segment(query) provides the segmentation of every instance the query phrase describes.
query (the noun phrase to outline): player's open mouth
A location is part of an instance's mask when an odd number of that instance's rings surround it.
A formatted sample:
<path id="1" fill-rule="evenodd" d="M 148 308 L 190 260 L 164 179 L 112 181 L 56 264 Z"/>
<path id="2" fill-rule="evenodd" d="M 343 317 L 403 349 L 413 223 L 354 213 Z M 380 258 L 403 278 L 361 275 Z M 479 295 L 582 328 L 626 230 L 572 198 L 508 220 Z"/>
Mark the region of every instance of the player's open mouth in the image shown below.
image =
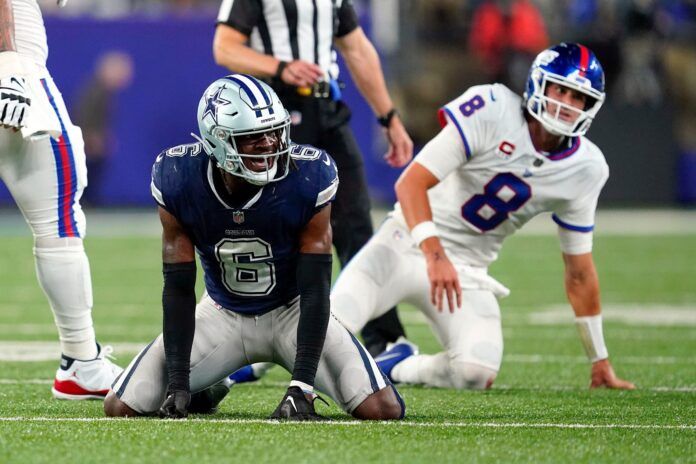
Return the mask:
<path id="1" fill-rule="evenodd" d="M 274 164 L 275 158 L 271 157 L 267 158 L 260 157 L 258 158 L 249 158 L 245 159 L 245 166 L 250 170 L 256 172 L 262 172 L 268 170 L 272 168 Z"/>

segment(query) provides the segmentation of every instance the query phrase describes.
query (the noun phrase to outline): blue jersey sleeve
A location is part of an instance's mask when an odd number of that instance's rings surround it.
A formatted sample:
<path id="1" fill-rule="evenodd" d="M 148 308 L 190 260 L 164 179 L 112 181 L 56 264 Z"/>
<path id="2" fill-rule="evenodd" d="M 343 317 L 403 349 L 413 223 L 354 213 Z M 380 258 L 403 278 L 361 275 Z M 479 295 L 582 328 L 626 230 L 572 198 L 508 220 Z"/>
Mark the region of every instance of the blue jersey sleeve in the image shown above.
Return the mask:
<path id="1" fill-rule="evenodd" d="M 312 215 L 320 210 L 327 205 L 334 201 L 339 183 L 337 168 L 334 160 L 325 152 L 313 147 L 302 145 L 293 145 L 291 148 L 291 155 L 300 172 L 302 181 L 300 187 L 303 200 Z"/>
<path id="2" fill-rule="evenodd" d="M 162 177 L 162 173 L 164 166 L 165 152 L 161 152 L 157 157 L 152 167 L 151 176 L 151 193 L 156 203 L 160 206 L 166 209 L 163 193 Z"/>
<path id="3" fill-rule="evenodd" d="M 318 188 L 318 192 L 316 195 L 315 207 L 317 211 L 335 200 L 339 184 L 339 180 L 338 176 L 337 167 L 334 160 L 325 152 L 323 152 L 319 159 L 320 160 L 318 172 L 318 178 L 317 182 Z"/>
<path id="4" fill-rule="evenodd" d="M 173 147 L 159 154 L 153 165 L 151 179 L 151 193 L 157 204 L 176 216 L 177 211 L 186 201 L 187 195 L 185 195 L 186 185 L 190 178 L 196 176 L 199 164 L 191 161 L 198 158 L 202 151 L 200 144 L 189 144 Z"/>

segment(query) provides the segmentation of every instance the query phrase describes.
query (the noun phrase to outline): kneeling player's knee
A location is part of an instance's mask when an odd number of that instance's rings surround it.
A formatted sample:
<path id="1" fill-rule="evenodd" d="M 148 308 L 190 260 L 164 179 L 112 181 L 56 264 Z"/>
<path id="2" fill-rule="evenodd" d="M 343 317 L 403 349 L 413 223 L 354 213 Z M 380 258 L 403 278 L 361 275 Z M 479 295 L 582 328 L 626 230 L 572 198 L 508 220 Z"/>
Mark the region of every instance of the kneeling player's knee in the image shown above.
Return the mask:
<path id="1" fill-rule="evenodd" d="M 481 390 L 490 388 L 497 374 L 496 370 L 477 364 L 452 361 L 450 365 L 451 380 L 454 387 L 458 389 Z"/>
<path id="2" fill-rule="evenodd" d="M 405 408 L 403 401 L 399 396 L 395 388 L 391 386 L 387 387 L 371 395 L 356 408 L 352 413 L 353 417 L 363 420 L 395 420 L 404 418 Z"/>
<path id="3" fill-rule="evenodd" d="M 131 417 L 139 415 L 139 414 L 128 406 L 122 401 L 118 397 L 113 391 L 109 391 L 104 401 L 104 412 L 107 417 Z"/>

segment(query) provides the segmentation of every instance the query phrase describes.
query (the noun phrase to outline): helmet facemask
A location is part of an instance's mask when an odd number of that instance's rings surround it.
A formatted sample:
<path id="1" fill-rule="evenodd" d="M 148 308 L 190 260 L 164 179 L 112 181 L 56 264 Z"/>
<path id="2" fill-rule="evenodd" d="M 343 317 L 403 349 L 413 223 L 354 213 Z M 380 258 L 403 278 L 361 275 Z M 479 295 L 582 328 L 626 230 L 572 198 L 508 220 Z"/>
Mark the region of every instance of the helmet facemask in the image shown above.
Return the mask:
<path id="1" fill-rule="evenodd" d="M 538 69 L 533 72 L 539 75 L 531 77 L 535 85 L 533 93 L 527 100 L 527 108 L 531 115 L 541 122 L 544 127 L 553 134 L 573 137 L 584 135 L 604 102 L 604 94 L 596 91 L 594 89 L 575 84 L 561 76 L 555 75 Z M 554 99 L 546 94 L 548 83 L 554 83 L 570 89 L 576 90 L 586 95 L 587 101 L 583 109 L 578 108 Z M 566 121 L 561 116 L 561 112 L 578 115 Z"/>
<path id="2" fill-rule="evenodd" d="M 216 157 L 218 166 L 227 173 L 243 178 L 250 183 L 256 185 L 263 185 L 283 179 L 289 174 L 289 121 L 283 123 L 278 127 L 273 127 L 263 130 L 241 131 L 233 131 L 228 128 L 220 127 L 213 128 L 211 132 L 213 137 L 224 147 L 225 156 L 222 160 Z M 244 153 L 240 151 L 238 140 L 241 137 L 260 134 L 267 134 L 276 138 L 275 149 L 268 153 Z"/>

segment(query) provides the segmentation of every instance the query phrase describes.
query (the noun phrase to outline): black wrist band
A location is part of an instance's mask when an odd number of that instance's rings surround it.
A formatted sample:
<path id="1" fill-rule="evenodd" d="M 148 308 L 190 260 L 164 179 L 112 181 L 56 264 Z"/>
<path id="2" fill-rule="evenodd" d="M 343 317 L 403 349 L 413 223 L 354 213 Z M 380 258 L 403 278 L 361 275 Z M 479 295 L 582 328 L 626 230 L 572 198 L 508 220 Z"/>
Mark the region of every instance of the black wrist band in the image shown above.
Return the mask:
<path id="1" fill-rule="evenodd" d="M 283 61 L 279 61 L 279 62 L 274 78 L 281 80 L 281 76 L 283 72 L 283 70 L 287 67 L 288 63 L 289 62 Z"/>
<path id="2" fill-rule="evenodd" d="M 380 125 L 386 128 L 389 128 L 391 121 L 392 120 L 394 116 L 398 115 L 398 111 L 394 108 L 393 108 L 383 116 L 378 117 L 377 120 Z"/>

